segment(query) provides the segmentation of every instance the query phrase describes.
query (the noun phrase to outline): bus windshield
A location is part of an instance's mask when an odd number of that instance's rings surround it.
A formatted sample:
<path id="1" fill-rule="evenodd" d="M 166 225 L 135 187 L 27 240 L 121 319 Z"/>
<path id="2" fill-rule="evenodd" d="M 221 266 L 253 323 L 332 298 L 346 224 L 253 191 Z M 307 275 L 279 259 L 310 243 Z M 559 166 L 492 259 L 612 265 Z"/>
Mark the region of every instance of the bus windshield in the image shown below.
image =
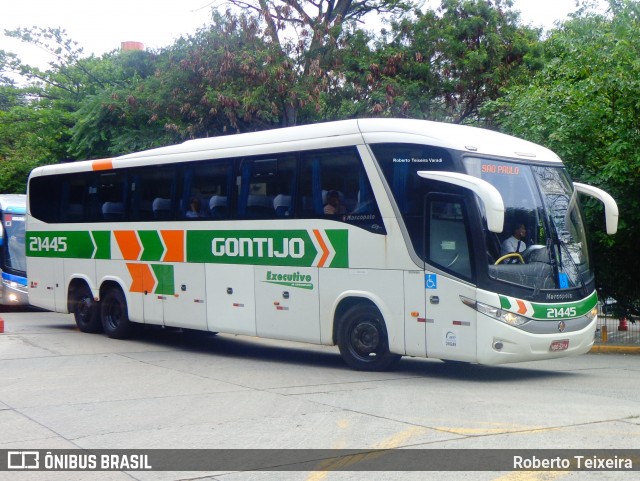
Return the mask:
<path id="1" fill-rule="evenodd" d="M 26 271 L 25 238 L 25 216 L 22 214 L 18 215 L 10 213 L 2 212 L 3 239 L 2 252 L 3 269 L 9 272 L 17 274 L 25 275 Z"/>
<path id="2" fill-rule="evenodd" d="M 494 279 L 536 289 L 554 289 L 585 288 L 592 280 L 584 223 L 573 185 L 564 168 L 533 165 L 478 158 L 466 158 L 464 162 L 468 173 L 491 183 L 502 195 L 505 206 L 505 224 L 502 234 L 497 235 L 485 229 L 484 234 L 488 252 L 489 274 Z"/>

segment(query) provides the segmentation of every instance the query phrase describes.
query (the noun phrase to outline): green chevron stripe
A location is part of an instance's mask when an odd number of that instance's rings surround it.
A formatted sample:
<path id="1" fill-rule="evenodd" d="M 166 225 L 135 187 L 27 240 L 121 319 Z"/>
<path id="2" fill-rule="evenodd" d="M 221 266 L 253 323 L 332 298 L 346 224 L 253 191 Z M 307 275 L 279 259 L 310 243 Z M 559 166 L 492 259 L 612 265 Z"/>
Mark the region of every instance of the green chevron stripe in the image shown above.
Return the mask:
<path id="1" fill-rule="evenodd" d="M 160 261 L 164 253 L 165 249 L 163 245 L 158 231 L 137 231 L 139 237 L 142 245 L 143 251 L 140 257 L 140 261 Z"/>

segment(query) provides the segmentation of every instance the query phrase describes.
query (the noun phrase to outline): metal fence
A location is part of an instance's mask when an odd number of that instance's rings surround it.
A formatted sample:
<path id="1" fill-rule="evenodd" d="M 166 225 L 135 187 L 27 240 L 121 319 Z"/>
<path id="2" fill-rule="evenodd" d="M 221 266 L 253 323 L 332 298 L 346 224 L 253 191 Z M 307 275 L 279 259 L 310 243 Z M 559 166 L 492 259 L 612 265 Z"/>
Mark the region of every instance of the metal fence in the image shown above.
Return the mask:
<path id="1" fill-rule="evenodd" d="M 631 318 L 621 320 L 610 316 L 598 315 L 597 329 L 595 336 L 595 344 L 640 345 L 640 320 L 631 319 Z"/>

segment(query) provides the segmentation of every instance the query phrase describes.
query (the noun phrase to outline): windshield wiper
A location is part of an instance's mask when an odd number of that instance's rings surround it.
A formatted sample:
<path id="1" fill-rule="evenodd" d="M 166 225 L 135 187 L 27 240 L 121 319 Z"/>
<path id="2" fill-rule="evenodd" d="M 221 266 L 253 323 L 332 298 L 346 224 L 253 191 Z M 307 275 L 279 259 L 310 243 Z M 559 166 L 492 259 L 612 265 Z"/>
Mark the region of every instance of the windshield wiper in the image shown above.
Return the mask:
<path id="1" fill-rule="evenodd" d="M 557 256 L 550 253 L 551 261 L 558 284 L 558 287 L 562 289 L 571 287 L 569 286 L 570 278 L 563 264 L 563 260 L 566 260 L 574 274 L 574 277 L 579 281 L 583 294 L 586 295 L 587 291 L 583 276 L 574 260 L 565 242 L 562 241 L 558 233 L 556 225 L 550 217 L 549 222 L 551 229 L 551 235 L 547 243 L 553 245 L 550 246 L 550 252 L 557 250 Z M 563 285 L 563 275 L 566 279 L 566 285 Z"/>

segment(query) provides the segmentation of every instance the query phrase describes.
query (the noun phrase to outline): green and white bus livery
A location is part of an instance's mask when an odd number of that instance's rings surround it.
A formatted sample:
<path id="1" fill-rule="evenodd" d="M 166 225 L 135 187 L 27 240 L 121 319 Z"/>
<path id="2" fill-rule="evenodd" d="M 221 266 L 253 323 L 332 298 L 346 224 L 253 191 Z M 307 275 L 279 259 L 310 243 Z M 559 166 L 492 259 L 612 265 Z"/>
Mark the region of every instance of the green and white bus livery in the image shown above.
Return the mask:
<path id="1" fill-rule="evenodd" d="M 416 120 L 361 119 L 197 140 L 113 158 L 46 166 L 35 169 L 29 178 L 26 241 L 30 303 L 44 308 L 74 314 L 78 327 L 85 332 L 104 331 L 113 338 L 126 338 L 137 324 L 151 324 L 338 346 L 346 363 L 357 370 L 387 369 L 403 355 L 492 364 L 545 359 L 586 353 L 593 345 L 597 309 L 594 277 L 578 192 L 595 197 L 604 203 L 607 233 L 616 233 L 618 210 L 613 198 L 598 188 L 571 182 L 559 158 L 546 148 L 505 135 L 481 129 Z M 514 226 L 526 232 L 512 253 L 503 251 Z"/>

